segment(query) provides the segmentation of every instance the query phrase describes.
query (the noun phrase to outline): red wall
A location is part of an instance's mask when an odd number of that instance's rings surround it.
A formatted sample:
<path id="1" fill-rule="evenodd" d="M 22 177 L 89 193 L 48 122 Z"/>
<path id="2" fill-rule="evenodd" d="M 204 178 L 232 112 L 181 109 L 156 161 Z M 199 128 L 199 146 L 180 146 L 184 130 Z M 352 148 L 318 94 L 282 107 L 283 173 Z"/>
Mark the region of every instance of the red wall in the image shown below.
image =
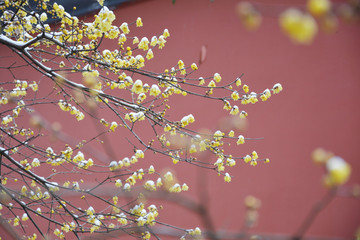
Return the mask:
<path id="1" fill-rule="evenodd" d="M 260 156 L 270 157 L 271 163 L 267 165 L 260 164 L 256 168 L 240 163 L 230 173 L 236 176 L 230 184 L 224 183 L 222 178 L 211 172 L 207 173 L 210 206 L 217 228 L 237 230 L 243 221 L 244 208 L 242 203 L 245 196 L 251 194 L 262 199 L 260 219 L 254 232 L 285 233 L 294 233 L 305 217 L 310 209 L 326 192 L 321 181 L 324 172 L 322 168 L 313 164 L 310 157 L 312 151 L 318 147 L 323 147 L 342 157 L 352 165 L 352 175 L 347 187 L 360 181 L 360 164 L 358 160 L 360 137 L 360 114 L 359 110 L 360 72 L 360 27 L 359 23 L 341 24 L 337 32 L 331 35 L 320 33 L 311 46 L 300 46 L 292 44 L 287 37 L 282 34 L 276 18 L 264 17 L 262 26 L 255 32 L 246 31 L 235 14 L 237 0 L 227 1 L 177 1 L 174 6 L 170 0 L 161 1 L 143 1 L 121 7 L 116 12 L 119 24 L 123 21 L 132 22 L 140 15 L 145 23 L 140 34 L 150 36 L 162 32 L 163 28 L 168 28 L 171 35 L 164 50 L 155 53 L 156 60 L 145 66 L 160 70 L 175 65 L 180 58 L 188 65 L 198 61 L 201 47 L 207 45 L 207 58 L 200 68 L 200 74 L 211 77 L 214 72 L 219 72 L 225 81 L 231 81 L 244 72 L 243 80 L 252 89 L 260 92 L 278 82 L 282 83 L 284 90 L 280 95 L 272 97 L 268 102 L 245 107 L 249 114 L 248 128 L 244 135 L 251 137 L 264 137 L 264 140 L 254 141 L 242 147 L 236 147 L 235 152 L 242 155 L 256 149 Z M 334 199 L 315 221 L 307 234 L 315 236 L 352 237 L 360 222 L 360 205 L 358 200 L 342 197 Z M 217 130 L 219 123 L 218 119 L 209 116 L 215 112 L 220 118 L 227 115 L 219 104 L 213 102 L 210 107 L 204 102 L 191 102 L 191 109 L 185 99 L 175 105 L 184 115 L 192 111 L 196 116 L 196 127 Z M 187 182 L 189 178 L 195 181 L 198 170 L 186 168 L 178 173 L 179 178 Z M 182 211 L 173 211 L 178 214 L 175 223 L 183 224 L 186 217 Z M 195 197 L 200 188 L 195 185 L 189 193 Z"/>

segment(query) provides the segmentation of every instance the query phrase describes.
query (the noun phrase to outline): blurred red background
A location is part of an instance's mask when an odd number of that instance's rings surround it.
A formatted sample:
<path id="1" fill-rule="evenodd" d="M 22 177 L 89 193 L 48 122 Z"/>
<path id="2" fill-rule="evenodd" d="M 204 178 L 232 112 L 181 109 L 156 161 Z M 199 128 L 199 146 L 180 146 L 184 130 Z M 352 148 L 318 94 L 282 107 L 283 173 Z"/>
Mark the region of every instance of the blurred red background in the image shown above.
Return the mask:
<path id="1" fill-rule="evenodd" d="M 249 32 L 241 24 L 235 10 L 239 1 L 177 1 L 173 5 L 170 0 L 137 2 L 123 6 L 115 11 L 119 25 L 123 21 L 132 22 L 140 15 L 145 23 L 140 33 L 145 36 L 162 32 L 164 28 L 168 28 L 171 35 L 164 50 L 155 53 L 155 60 L 148 62 L 145 68 L 163 71 L 167 64 L 175 65 L 180 58 L 188 65 L 199 60 L 201 46 L 207 46 L 207 59 L 200 67 L 200 74 L 211 77 L 215 71 L 220 73 L 224 81 L 231 81 L 244 72 L 243 82 L 249 85 L 251 90 L 260 92 L 278 82 L 282 83 L 284 90 L 280 95 L 272 97 L 268 102 L 247 106 L 248 118 L 248 127 L 244 135 L 250 137 L 265 137 L 261 140 L 248 142 L 243 146 L 235 148 L 239 155 L 247 154 L 254 149 L 262 156 L 271 158 L 270 164 L 261 164 L 255 167 L 240 163 L 232 169 L 233 181 L 228 184 L 211 172 L 205 175 L 209 190 L 208 201 L 217 229 L 239 229 L 243 221 L 244 210 L 243 199 L 250 194 L 262 199 L 259 222 L 252 231 L 256 232 L 292 234 L 296 231 L 313 205 L 327 192 L 321 182 L 324 172 L 322 168 L 313 164 L 311 160 L 311 152 L 318 147 L 323 147 L 342 157 L 352 165 L 352 175 L 348 185 L 360 182 L 360 164 L 358 160 L 360 137 L 360 118 L 358 93 L 360 89 L 360 44 L 360 25 L 356 23 L 341 23 L 335 34 L 328 35 L 320 32 L 311 46 L 294 45 L 282 32 L 276 17 L 264 16 L 262 26 L 256 32 Z M 360 205 L 358 200 L 338 197 L 317 217 L 306 235 L 313 236 L 326 236 L 352 238 L 360 222 Z M 202 101 L 187 102 L 185 98 L 172 107 L 178 111 L 180 116 L 193 112 L 196 118 L 194 128 L 206 128 L 217 130 L 219 126 L 219 119 L 228 116 L 220 104 L 214 103 L 214 107 Z M 162 218 L 175 224 L 192 226 L 195 216 L 179 209 Z M 196 181 L 199 170 L 184 165 L 182 171 L 176 168 L 177 176 L 183 181 Z M 189 194 L 196 197 L 201 188 L 194 184 Z M 212 114 L 219 116 L 217 120 Z"/>

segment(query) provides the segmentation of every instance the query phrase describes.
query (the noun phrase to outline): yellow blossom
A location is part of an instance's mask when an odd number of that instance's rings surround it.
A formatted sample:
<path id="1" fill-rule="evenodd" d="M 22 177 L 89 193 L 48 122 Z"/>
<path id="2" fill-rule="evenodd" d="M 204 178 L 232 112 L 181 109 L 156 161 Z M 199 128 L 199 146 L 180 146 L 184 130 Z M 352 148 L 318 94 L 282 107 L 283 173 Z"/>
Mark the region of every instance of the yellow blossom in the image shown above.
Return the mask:
<path id="1" fill-rule="evenodd" d="M 150 45 L 150 46 L 154 46 L 152 47 L 156 46 L 157 42 L 158 44 L 158 40 L 156 36 L 154 36 L 151 38 Z"/>
<path id="2" fill-rule="evenodd" d="M 211 80 L 208 85 L 208 87 L 212 87 L 210 88 L 216 87 L 215 81 L 213 80 Z"/>
<path id="3" fill-rule="evenodd" d="M 238 136 L 237 145 L 244 144 L 245 143 L 245 139 L 243 135 L 240 135 Z"/>
<path id="4" fill-rule="evenodd" d="M 150 48 L 147 53 L 146 58 L 149 60 L 153 58 L 154 56 L 153 52 Z"/>
<path id="5" fill-rule="evenodd" d="M 119 179 L 118 178 L 115 182 L 115 186 L 117 187 L 121 187 L 122 185 L 122 181 Z"/>
<path id="6" fill-rule="evenodd" d="M 181 188 L 180 184 L 177 183 L 175 184 L 169 188 L 169 192 L 181 192 Z"/>
<path id="7" fill-rule="evenodd" d="M 253 151 L 252 154 L 252 159 L 256 160 L 257 158 L 258 160 L 258 155 L 256 151 Z"/>
<path id="8" fill-rule="evenodd" d="M 215 73 L 213 78 L 216 82 L 220 82 L 222 78 L 221 77 L 219 73 Z"/>
<path id="9" fill-rule="evenodd" d="M 181 59 L 180 61 L 179 59 L 178 64 L 179 69 L 183 69 L 185 66 L 183 61 Z"/>
<path id="10" fill-rule="evenodd" d="M 192 144 L 189 150 L 189 153 L 196 153 L 197 151 L 195 144 Z"/>
<path id="11" fill-rule="evenodd" d="M 189 188 L 187 184 L 185 183 L 184 183 L 181 188 L 183 192 L 184 191 L 188 191 Z"/>
<path id="12" fill-rule="evenodd" d="M 329 12 L 331 8 L 331 4 L 330 0 L 308 0 L 307 3 L 307 8 L 308 10 L 313 16 L 318 17 L 323 16 Z"/>
<path id="13" fill-rule="evenodd" d="M 154 181 L 150 180 L 149 180 L 144 184 L 144 188 L 147 190 L 152 191 L 156 191 L 156 189 Z"/>
<path id="14" fill-rule="evenodd" d="M 138 27 L 142 27 L 143 25 L 142 20 L 139 16 L 136 21 L 136 26 Z"/>
<path id="15" fill-rule="evenodd" d="M 193 64 L 192 62 L 191 67 L 193 70 L 197 70 L 198 68 L 196 64 L 194 62 Z"/>
<path id="16" fill-rule="evenodd" d="M 169 31 L 167 30 L 169 29 L 164 29 L 162 37 L 163 36 L 165 38 L 169 37 L 170 35 Z"/>
<path id="17" fill-rule="evenodd" d="M 231 94 L 231 98 L 236 101 L 237 100 L 239 99 L 239 95 L 237 91 L 235 91 Z"/>
<path id="18" fill-rule="evenodd" d="M 279 22 L 280 20 L 280 25 L 284 32 L 290 37 L 293 42 L 301 44 L 310 44 L 316 34 L 318 29 L 317 24 L 313 17 L 311 15 L 303 13 L 300 10 L 292 8 L 289 8 L 284 12 L 280 15 Z"/>
<path id="19" fill-rule="evenodd" d="M 229 137 L 234 137 L 234 132 L 235 131 L 231 130 L 230 131 L 228 134 Z"/>
<path id="20" fill-rule="evenodd" d="M 251 161 L 251 159 L 252 161 L 251 156 L 247 155 L 244 157 L 244 162 L 247 163 Z"/>
<path id="21" fill-rule="evenodd" d="M 135 154 L 136 158 L 144 158 L 144 152 L 142 150 L 138 149 L 139 150 L 136 150 Z"/>
<path id="22" fill-rule="evenodd" d="M 124 34 L 128 34 L 130 31 L 127 23 L 125 22 L 121 24 L 123 25 L 120 26 L 120 28 L 123 32 Z"/>
<path id="23" fill-rule="evenodd" d="M 230 182 L 231 180 L 231 176 L 227 173 L 226 172 L 224 178 L 225 182 Z"/>
<path id="24" fill-rule="evenodd" d="M 139 80 L 136 80 L 132 87 L 131 91 L 135 93 L 139 94 L 143 92 L 143 85 L 142 81 L 138 79 Z"/>
<path id="25" fill-rule="evenodd" d="M 155 173 L 155 170 L 153 165 L 151 165 L 148 170 L 148 174 L 152 174 Z"/>
<path id="26" fill-rule="evenodd" d="M 236 86 L 239 87 L 242 83 L 240 78 L 237 78 L 236 81 Z"/>
<path id="27" fill-rule="evenodd" d="M 149 44 L 149 40 L 145 37 L 143 37 L 139 43 L 138 46 L 138 48 L 143 50 L 146 51 L 149 49 L 148 44 Z"/>
<path id="28" fill-rule="evenodd" d="M 243 91 L 246 93 L 250 92 L 249 91 L 249 87 L 247 85 L 243 85 Z"/>
<path id="29" fill-rule="evenodd" d="M 283 89 L 282 85 L 279 83 L 278 83 L 274 85 L 272 89 L 274 94 L 276 94 L 282 91 Z"/>
<path id="30" fill-rule="evenodd" d="M 349 179 L 351 172 L 351 168 L 349 164 L 343 159 L 341 157 L 335 156 L 326 161 L 326 166 L 327 174 L 324 178 L 324 183 L 325 181 L 326 186 L 332 187 L 333 186 L 339 186 L 344 184 Z"/>
<path id="31" fill-rule="evenodd" d="M 173 177 L 172 173 L 168 171 L 164 176 L 166 181 L 170 182 L 173 181 Z"/>
<path id="32" fill-rule="evenodd" d="M 114 132 L 115 130 L 118 126 L 118 124 L 114 121 L 111 123 L 110 130 Z"/>
<path id="33" fill-rule="evenodd" d="M 139 39 L 136 37 L 134 37 L 133 40 L 133 44 L 135 44 L 139 43 Z"/>
<path id="34" fill-rule="evenodd" d="M 248 113 L 244 111 L 241 111 L 239 117 L 242 118 L 246 118 L 248 115 Z"/>
<path id="35" fill-rule="evenodd" d="M 193 236 L 197 236 L 201 235 L 201 231 L 199 227 L 196 227 L 194 231 L 194 229 L 188 230 L 189 234 Z"/>
<path id="36" fill-rule="evenodd" d="M 160 93 L 161 95 L 161 90 L 159 88 L 156 84 L 153 84 L 150 89 L 150 94 L 148 95 L 152 96 L 156 96 L 155 97 L 159 95 Z"/>
<path id="37" fill-rule="evenodd" d="M 199 85 L 204 85 L 205 83 L 205 82 L 204 78 L 200 77 L 199 80 Z"/>

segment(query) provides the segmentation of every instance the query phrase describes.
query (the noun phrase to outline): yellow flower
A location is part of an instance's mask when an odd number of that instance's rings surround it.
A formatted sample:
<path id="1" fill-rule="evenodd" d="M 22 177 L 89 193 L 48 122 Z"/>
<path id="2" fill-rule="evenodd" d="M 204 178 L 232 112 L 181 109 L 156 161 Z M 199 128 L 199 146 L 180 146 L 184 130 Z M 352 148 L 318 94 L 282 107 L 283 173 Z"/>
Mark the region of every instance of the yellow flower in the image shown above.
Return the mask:
<path id="1" fill-rule="evenodd" d="M 231 110 L 232 108 L 229 102 L 230 101 L 224 100 L 224 105 L 223 109 L 227 110 Z"/>
<path id="2" fill-rule="evenodd" d="M 163 185 L 162 180 L 161 178 L 158 178 L 156 182 L 156 186 L 161 187 Z"/>
<path id="3" fill-rule="evenodd" d="M 189 150 L 189 153 L 196 153 L 197 151 L 195 144 L 192 144 Z"/>
<path id="4" fill-rule="evenodd" d="M 136 149 L 135 156 L 137 158 L 144 158 L 144 152 L 142 150 L 138 149 L 137 151 Z"/>
<path id="5" fill-rule="evenodd" d="M 220 82 L 222 78 L 221 77 L 219 73 L 215 73 L 213 78 L 215 78 L 213 79 L 217 82 Z"/>
<path id="6" fill-rule="evenodd" d="M 117 187 L 121 187 L 122 185 L 122 181 L 119 179 L 118 178 L 115 182 L 115 186 Z"/>
<path id="7" fill-rule="evenodd" d="M 208 85 L 208 87 L 212 87 L 210 88 L 216 87 L 216 85 L 214 81 L 215 80 L 211 80 Z"/>
<path id="8" fill-rule="evenodd" d="M 305 44 L 310 44 L 315 36 L 318 30 L 317 23 L 311 15 L 302 13 L 299 9 L 290 8 L 280 15 L 279 22 L 280 20 L 280 25 L 283 30 L 291 39 L 294 43 Z"/>
<path id="9" fill-rule="evenodd" d="M 242 118 L 246 118 L 248 115 L 248 113 L 244 111 L 241 111 L 239 117 Z"/>
<path id="10" fill-rule="evenodd" d="M 236 101 L 237 100 L 239 99 L 239 95 L 237 91 L 235 91 L 231 94 L 231 98 Z"/>
<path id="11" fill-rule="evenodd" d="M 142 81 L 138 79 L 139 80 L 136 80 L 132 87 L 131 91 L 135 93 L 139 94 L 143 92 L 143 85 Z"/>
<path id="12" fill-rule="evenodd" d="M 126 42 L 127 39 L 125 34 L 123 32 L 121 35 L 120 33 L 119 40 L 118 41 L 119 45 L 125 42 Z"/>
<path id="13" fill-rule="evenodd" d="M 152 191 L 156 191 L 156 189 L 154 181 L 150 180 L 149 180 L 144 184 L 144 188 L 147 190 Z"/>
<path id="14" fill-rule="evenodd" d="M 191 67 L 193 70 L 197 70 L 198 68 L 196 64 L 194 62 L 193 64 L 192 62 Z"/>
<path id="15" fill-rule="evenodd" d="M 154 169 L 153 165 L 151 165 L 148 170 L 148 174 L 152 174 L 155 173 L 155 169 Z"/>
<path id="16" fill-rule="evenodd" d="M 244 158 L 244 162 L 247 163 L 251 161 L 252 160 L 250 156 L 248 155 L 247 154 Z"/>
<path id="17" fill-rule="evenodd" d="M 241 79 L 239 78 L 237 78 L 236 81 L 236 86 L 239 87 L 242 83 Z"/>
<path id="18" fill-rule="evenodd" d="M 234 131 L 232 129 L 228 134 L 229 137 L 234 137 Z"/>
<path id="19" fill-rule="evenodd" d="M 43 22 L 45 22 L 48 18 L 46 13 L 44 11 L 40 16 L 40 20 Z"/>
<path id="20" fill-rule="evenodd" d="M 139 43 L 139 39 L 136 37 L 134 37 L 133 40 L 133 44 L 135 44 Z"/>
<path id="21" fill-rule="evenodd" d="M 161 95 L 161 90 L 159 88 L 156 84 L 153 84 L 150 89 L 150 94 L 148 95 L 152 96 L 156 96 L 155 97 L 159 95 L 160 93 Z"/>
<path id="22" fill-rule="evenodd" d="M 138 45 L 138 48 L 143 50 L 146 51 L 148 50 L 148 46 L 149 42 L 148 38 L 144 37 L 143 37 Z"/>
<path id="23" fill-rule="evenodd" d="M 114 132 L 115 130 L 118 126 L 118 124 L 114 121 L 111 123 L 110 130 Z"/>
<path id="24" fill-rule="evenodd" d="M 313 16 L 318 17 L 326 15 L 330 10 L 331 8 L 331 2 L 328 0 L 308 0 L 307 3 L 307 8 L 308 10 Z"/>
<path id="25" fill-rule="evenodd" d="M 136 26 L 138 27 L 142 27 L 143 25 L 142 20 L 139 16 L 136 21 Z"/>
<path id="26" fill-rule="evenodd" d="M 341 157 L 335 156 L 331 158 L 326 162 L 326 166 L 327 174 L 324 179 L 326 185 L 330 187 L 343 185 L 349 179 L 351 172 L 351 168 L 349 164 L 343 159 Z"/>
<path id="27" fill-rule="evenodd" d="M 167 30 L 169 29 L 164 29 L 162 37 L 163 36 L 165 38 L 169 37 L 170 35 L 169 31 Z"/>
<path id="28" fill-rule="evenodd" d="M 147 53 L 146 58 L 149 60 L 153 58 L 154 56 L 154 55 L 151 49 L 149 49 Z"/>
<path id="29" fill-rule="evenodd" d="M 182 118 L 180 122 L 181 122 L 182 126 L 183 127 L 187 126 L 189 123 L 193 123 L 195 120 L 193 115 L 191 114 L 188 115 Z"/>
<path id="30" fill-rule="evenodd" d="M 177 183 L 175 184 L 171 187 L 169 188 L 169 192 L 181 192 L 181 188 L 180 184 Z"/>
<path id="31" fill-rule="evenodd" d="M 183 61 L 181 59 L 180 61 L 179 59 L 178 64 L 179 69 L 183 69 L 184 67 L 185 66 Z"/>
<path id="32" fill-rule="evenodd" d="M 231 176 L 227 173 L 226 172 L 224 178 L 225 182 L 230 182 L 231 180 Z"/>
<path id="33" fill-rule="evenodd" d="M 250 163 L 251 166 L 256 166 L 257 165 L 257 161 L 254 159 L 252 159 Z"/>
<path id="34" fill-rule="evenodd" d="M 40 166 L 40 162 L 39 159 L 35 158 L 34 158 L 31 164 L 33 167 L 37 167 Z"/>
<path id="35" fill-rule="evenodd" d="M 249 91 L 249 87 L 247 85 L 243 85 L 243 91 L 246 93 L 250 92 Z"/>
<path id="36" fill-rule="evenodd" d="M 196 227 L 194 231 L 194 229 L 188 230 L 189 234 L 193 236 L 199 235 L 197 236 L 201 235 L 201 231 L 199 227 Z"/>
<path id="37" fill-rule="evenodd" d="M 125 22 L 121 24 L 123 25 L 120 26 L 120 28 L 123 32 L 124 34 L 128 34 L 130 31 L 127 23 Z"/>
<path id="38" fill-rule="evenodd" d="M 244 144 L 245 143 L 245 139 L 243 135 L 239 135 L 237 142 L 237 145 Z"/>
<path id="39" fill-rule="evenodd" d="M 156 45 L 158 42 L 158 40 L 156 36 L 153 36 L 150 43 L 150 46 L 156 46 Z"/>
<path id="40" fill-rule="evenodd" d="M 166 41 L 164 36 L 163 35 L 159 37 L 158 42 L 158 48 L 161 49 L 165 46 Z"/>
<path id="41" fill-rule="evenodd" d="M 199 85 L 204 85 L 205 83 L 205 82 L 204 78 L 200 77 L 199 80 Z"/>
<path id="42" fill-rule="evenodd" d="M 272 91 L 273 89 L 273 93 L 276 94 L 282 91 L 283 89 L 282 85 L 279 83 L 278 83 L 274 85 Z"/>
<path id="43" fill-rule="evenodd" d="M 262 19 L 261 15 L 260 14 L 255 8 L 252 4 L 246 1 L 243 1 L 239 3 L 236 10 L 237 10 L 237 13 L 241 20 L 243 24 L 246 28 L 250 30 L 254 30 L 258 28 L 260 26 Z"/>
<path id="44" fill-rule="evenodd" d="M 173 181 L 173 177 L 172 173 L 168 171 L 164 176 L 165 180 L 169 182 Z"/>
<path id="45" fill-rule="evenodd" d="M 226 164 L 231 167 L 236 165 L 236 161 L 230 158 L 229 157 L 226 161 Z"/>
<path id="46" fill-rule="evenodd" d="M 136 102 L 140 103 L 143 102 L 146 98 L 146 94 L 144 93 L 140 93 L 138 96 L 138 101 Z"/>
<path id="47" fill-rule="evenodd" d="M 188 191 L 189 188 L 187 184 L 185 183 L 184 183 L 181 188 L 183 192 L 184 191 Z"/>
<path id="48" fill-rule="evenodd" d="M 257 158 L 258 160 L 258 155 L 256 151 L 253 151 L 252 154 L 252 159 L 256 160 Z"/>

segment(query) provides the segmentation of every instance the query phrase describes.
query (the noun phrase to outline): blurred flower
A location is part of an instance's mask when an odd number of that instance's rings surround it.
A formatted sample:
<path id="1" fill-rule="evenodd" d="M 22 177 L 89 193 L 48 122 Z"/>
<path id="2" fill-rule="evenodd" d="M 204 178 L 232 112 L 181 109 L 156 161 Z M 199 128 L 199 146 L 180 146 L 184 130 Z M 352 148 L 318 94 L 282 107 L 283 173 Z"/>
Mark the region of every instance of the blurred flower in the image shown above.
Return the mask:
<path id="1" fill-rule="evenodd" d="M 261 15 L 260 14 L 251 3 L 247 2 L 240 2 L 237 6 L 236 11 L 242 22 L 245 27 L 250 30 L 255 30 L 260 26 L 262 19 Z"/>
<path id="2" fill-rule="evenodd" d="M 326 163 L 326 167 L 327 173 L 324 178 L 324 182 L 326 186 L 331 187 L 343 185 L 349 178 L 350 177 L 351 169 L 350 165 L 343 159 L 341 157 L 335 156 L 329 159 Z"/>
<path id="3" fill-rule="evenodd" d="M 314 16 L 316 17 L 320 17 L 325 15 L 330 11 L 331 7 L 331 2 L 328 0 L 308 0 L 307 3 L 307 8 L 310 13 Z"/>
<path id="4" fill-rule="evenodd" d="M 297 9 L 289 8 L 280 15 L 279 21 L 280 25 L 283 30 L 291 39 L 294 43 L 303 44 L 310 44 L 317 33 L 318 29 L 316 22 L 312 16 L 308 14 L 304 13 Z"/>

